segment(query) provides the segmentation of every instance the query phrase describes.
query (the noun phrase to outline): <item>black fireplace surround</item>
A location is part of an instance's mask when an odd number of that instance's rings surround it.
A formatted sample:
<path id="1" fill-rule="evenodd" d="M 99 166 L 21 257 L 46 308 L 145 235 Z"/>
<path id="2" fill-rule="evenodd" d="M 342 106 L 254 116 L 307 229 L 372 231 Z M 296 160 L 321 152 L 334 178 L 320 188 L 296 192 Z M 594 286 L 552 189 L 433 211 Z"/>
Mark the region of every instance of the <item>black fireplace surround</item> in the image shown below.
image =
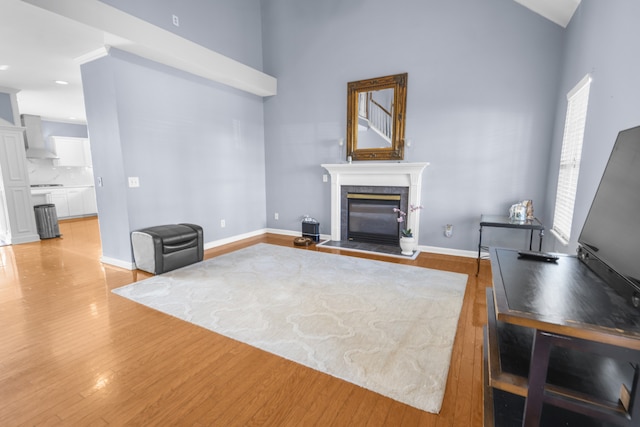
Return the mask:
<path id="1" fill-rule="evenodd" d="M 398 215 L 393 211 L 394 207 L 407 212 L 409 191 L 409 187 L 377 186 L 341 186 L 341 240 L 368 243 L 374 243 L 393 246 L 399 246 L 400 229 L 406 225 L 397 222 Z"/>

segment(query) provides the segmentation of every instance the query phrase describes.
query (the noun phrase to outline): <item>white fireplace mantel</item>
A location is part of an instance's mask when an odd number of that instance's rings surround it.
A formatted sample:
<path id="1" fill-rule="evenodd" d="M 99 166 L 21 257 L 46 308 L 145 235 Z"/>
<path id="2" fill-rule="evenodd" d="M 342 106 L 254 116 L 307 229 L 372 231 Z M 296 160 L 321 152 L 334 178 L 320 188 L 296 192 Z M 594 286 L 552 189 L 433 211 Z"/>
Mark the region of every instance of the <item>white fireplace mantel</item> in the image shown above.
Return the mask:
<path id="1" fill-rule="evenodd" d="M 422 179 L 422 173 L 429 163 L 386 163 L 365 162 L 349 164 L 321 164 L 331 175 L 331 239 L 339 241 L 341 237 L 341 186 L 396 186 L 409 188 L 409 194 L 408 201 L 410 205 L 420 206 Z M 408 215 L 407 228 L 412 229 L 417 242 L 419 236 L 420 210 L 416 211 Z"/>

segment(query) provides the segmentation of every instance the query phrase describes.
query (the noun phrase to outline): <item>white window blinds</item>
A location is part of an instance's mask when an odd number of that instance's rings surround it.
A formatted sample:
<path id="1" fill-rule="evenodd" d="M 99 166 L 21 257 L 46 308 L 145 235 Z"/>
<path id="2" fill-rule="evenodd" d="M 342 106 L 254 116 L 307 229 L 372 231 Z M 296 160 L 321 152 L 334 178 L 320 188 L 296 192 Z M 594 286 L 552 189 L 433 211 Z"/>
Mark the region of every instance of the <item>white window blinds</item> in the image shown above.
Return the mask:
<path id="1" fill-rule="evenodd" d="M 590 75 L 586 75 L 567 95 L 568 102 L 564 130 L 555 207 L 552 232 L 562 243 L 568 244 L 570 238 L 581 157 L 583 140 L 588 104 L 591 79 Z"/>

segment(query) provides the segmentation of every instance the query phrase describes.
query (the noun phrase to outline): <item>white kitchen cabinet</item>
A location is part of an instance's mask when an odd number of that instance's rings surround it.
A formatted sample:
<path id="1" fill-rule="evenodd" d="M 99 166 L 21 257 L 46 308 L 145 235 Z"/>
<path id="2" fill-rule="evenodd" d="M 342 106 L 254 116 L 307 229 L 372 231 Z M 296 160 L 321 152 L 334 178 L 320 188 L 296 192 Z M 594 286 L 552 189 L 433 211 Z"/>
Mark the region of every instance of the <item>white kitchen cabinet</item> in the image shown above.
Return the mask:
<path id="1" fill-rule="evenodd" d="M 54 160 L 54 164 L 57 166 L 68 167 L 92 167 L 92 162 L 90 152 L 89 141 L 87 138 L 63 137 L 54 136 L 50 138 L 55 146 L 58 159 Z"/>
<path id="2" fill-rule="evenodd" d="M 51 201 L 56 207 L 56 213 L 58 218 L 66 217 L 70 216 L 69 207 L 67 199 L 67 191 L 63 189 L 59 190 L 53 190 L 51 193 Z"/>
<path id="3" fill-rule="evenodd" d="M 31 189 L 31 194 L 34 206 L 35 204 L 53 203 L 56 207 L 56 211 L 58 219 L 63 219 L 69 217 L 77 217 L 88 216 L 97 214 L 97 206 L 94 187 L 70 187 L 66 188 Z"/>
<path id="4" fill-rule="evenodd" d="M 83 207 L 85 215 L 93 215 L 97 214 L 97 206 L 95 188 L 93 187 L 86 187 L 83 192 Z"/>
<path id="5" fill-rule="evenodd" d="M 34 207 L 38 205 L 47 204 L 49 203 L 49 198 L 48 200 L 47 194 L 34 194 L 32 191 L 31 195 L 32 201 Z"/>
<path id="6" fill-rule="evenodd" d="M 95 196 L 95 189 L 92 187 L 85 187 L 81 188 L 67 189 L 67 194 L 70 216 L 93 215 L 97 213 L 97 206 Z"/>
<path id="7" fill-rule="evenodd" d="M 68 216 L 80 216 L 84 215 L 83 196 L 84 188 L 74 188 L 72 189 L 67 189 L 66 191 L 69 214 Z"/>

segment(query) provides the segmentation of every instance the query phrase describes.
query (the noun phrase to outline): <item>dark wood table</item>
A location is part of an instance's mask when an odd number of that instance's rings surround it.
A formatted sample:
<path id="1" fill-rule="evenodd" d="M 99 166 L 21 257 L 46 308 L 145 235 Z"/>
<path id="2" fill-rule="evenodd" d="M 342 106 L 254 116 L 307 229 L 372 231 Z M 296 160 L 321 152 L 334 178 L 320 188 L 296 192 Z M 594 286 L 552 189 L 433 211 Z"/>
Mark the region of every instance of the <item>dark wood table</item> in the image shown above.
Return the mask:
<path id="1" fill-rule="evenodd" d="M 563 256 L 555 263 L 519 258 L 517 250 L 492 248 L 490 254 L 494 287 L 487 292 L 488 323 L 485 346 L 488 377 L 489 395 L 505 399 L 497 415 L 501 423 L 514 424 L 513 419 L 521 420 L 523 426 L 549 425 L 550 416 L 554 423 L 566 416 L 568 425 L 640 425 L 640 392 L 638 388 L 640 373 L 640 311 L 598 277 L 575 257 Z M 516 409 L 509 414 L 509 404 Z"/>
<path id="2" fill-rule="evenodd" d="M 505 228 L 525 230 L 530 230 L 529 243 L 529 251 L 532 247 L 534 230 L 538 230 L 539 240 L 538 250 L 541 252 L 544 233 L 544 226 L 537 218 L 533 218 L 521 221 L 513 220 L 507 216 L 493 215 L 481 215 L 479 231 L 478 256 L 477 259 L 477 274 L 479 274 L 481 254 L 482 249 L 489 249 L 482 246 L 483 227 Z"/>

